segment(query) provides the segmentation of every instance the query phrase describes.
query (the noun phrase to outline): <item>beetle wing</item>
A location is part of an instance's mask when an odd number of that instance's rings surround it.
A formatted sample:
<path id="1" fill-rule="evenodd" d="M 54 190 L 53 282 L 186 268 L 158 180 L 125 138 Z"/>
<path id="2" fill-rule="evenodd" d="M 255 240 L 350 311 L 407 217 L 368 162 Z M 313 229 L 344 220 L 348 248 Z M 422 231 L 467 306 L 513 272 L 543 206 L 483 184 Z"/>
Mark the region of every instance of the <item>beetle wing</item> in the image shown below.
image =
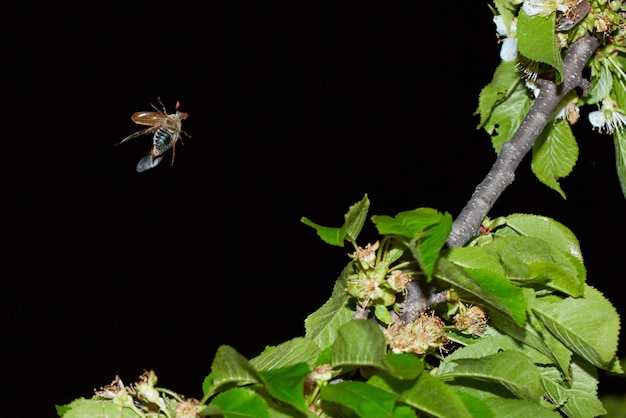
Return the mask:
<path id="1" fill-rule="evenodd" d="M 157 166 L 161 161 L 163 159 L 164 155 L 157 156 L 153 158 L 152 153 L 148 153 L 139 161 L 136 167 L 136 171 L 139 173 L 153 168 Z"/>
<path id="2" fill-rule="evenodd" d="M 167 116 L 160 112 L 144 111 L 140 111 L 142 112 L 137 112 L 132 115 L 131 118 L 136 124 L 142 125 L 146 125 L 151 126 L 160 125 Z"/>
<path id="3" fill-rule="evenodd" d="M 154 132 L 158 130 L 159 126 L 152 126 L 139 131 L 138 131 L 128 136 L 116 144 L 114 145 L 119 145 L 130 140 L 140 136 Z"/>

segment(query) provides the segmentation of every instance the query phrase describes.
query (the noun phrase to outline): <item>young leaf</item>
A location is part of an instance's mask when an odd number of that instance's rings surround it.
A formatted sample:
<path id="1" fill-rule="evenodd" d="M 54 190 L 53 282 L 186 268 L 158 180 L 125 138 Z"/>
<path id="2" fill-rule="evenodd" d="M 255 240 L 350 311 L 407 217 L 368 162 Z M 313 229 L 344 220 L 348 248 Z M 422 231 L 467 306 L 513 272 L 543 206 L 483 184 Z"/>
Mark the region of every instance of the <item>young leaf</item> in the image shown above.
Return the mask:
<path id="1" fill-rule="evenodd" d="M 516 69 L 514 61 L 509 62 L 505 61 L 501 61 L 495 71 L 491 82 L 482 89 L 479 96 L 479 104 L 477 109 L 474 114 L 480 115 L 480 122 L 476 129 L 483 127 L 489 119 L 495 107 L 508 97 L 508 96 L 516 87 L 520 82 L 520 76 Z"/>
<path id="2" fill-rule="evenodd" d="M 563 71 L 563 65 L 557 40 L 555 28 L 555 12 L 548 17 L 538 16 L 528 16 L 522 7 L 519 12 L 517 25 L 518 47 L 520 54 L 532 60 L 548 64 L 558 72 L 560 77 L 562 77 Z"/>
<path id="3" fill-rule="evenodd" d="M 401 212 L 393 218 L 385 215 L 373 216 L 372 220 L 381 235 L 393 235 L 401 237 L 408 241 L 407 245 L 420 265 L 423 271 L 429 278 L 432 274 L 435 263 L 444 244 L 450 232 L 452 224 L 452 216 L 448 213 L 442 213 L 430 208 L 419 208 L 411 211 Z"/>
<path id="4" fill-rule="evenodd" d="M 119 406 L 108 400 L 95 399 L 95 398 L 90 399 L 78 398 L 69 404 L 62 407 L 57 407 L 57 411 L 64 411 L 61 416 L 64 418 L 104 418 L 109 417 L 132 418 L 136 418 L 137 414 L 132 409 Z"/>
<path id="5" fill-rule="evenodd" d="M 534 174 L 542 183 L 556 191 L 564 198 L 566 198 L 565 194 L 561 188 L 558 180 L 565 177 L 570 174 L 578 158 L 578 146 L 569 123 L 565 120 L 560 120 L 548 125 L 536 141 L 532 150 L 532 162 L 531 167 Z"/>
<path id="6" fill-rule="evenodd" d="M 350 297 L 345 290 L 348 275 L 353 272 L 352 264 L 348 264 L 344 269 L 341 275 L 336 282 L 331 297 L 320 308 L 305 319 L 305 336 L 317 344 L 320 349 L 323 350 L 334 342 L 337 336 L 338 330 L 342 325 L 350 321 L 354 312 L 349 306 Z"/>
<path id="7" fill-rule="evenodd" d="M 521 124 L 524 116 L 529 110 L 531 103 L 528 90 L 523 83 L 519 82 L 514 87 L 505 100 L 495 106 L 489 118 L 484 125 L 484 129 L 491 137 L 493 147 L 498 155 L 504 143 L 510 140 Z"/>
<path id="8" fill-rule="evenodd" d="M 233 348 L 227 345 L 223 345 L 218 348 L 212 363 L 211 368 L 213 379 L 213 391 L 217 391 L 220 387 L 224 386 L 229 387 L 235 385 L 243 385 L 253 383 L 260 383 L 261 380 L 255 370 L 249 363 L 247 359 L 240 354 Z"/>
<path id="9" fill-rule="evenodd" d="M 322 400 L 341 404 L 346 406 L 353 410 L 359 417 L 378 418 L 392 418 L 393 414 L 394 406 L 397 396 L 392 393 L 382 390 L 362 382 L 354 381 L 345 381 L 340 383 L 331 385 L 324 386 L 321 391 L 320 396 Z"/>
<path id="10" fill-rule="evenodd" d="M 434 209 L 428 208 L 419 208 L 409 211 L 402 212 L 392 218 L 386 215 L 376 215 L 372 216 L 372 222 L 376 225 L 378 232 L 382 235 L 397 235 L 409 239 L 415 238 L 426 229 L 445 221 L 445 219 L 450 217 L 449 213 L 443 214 Z"/>
<path id="11" fill-rule="evenodd" d="M 563 299 L 552 297 L 537 298 L 531 306 L 532 310 L 541 320 L 553 335 L 570 349 L 598 368 L 619 372 L 623 372 L 617 362 L 615 364 L 620 325 L 620 319 L 618 313 L 608 300 L 595 288 L 586 285 L 584 297 L 576 298 L 570 297 Z"/>
<path id="12" fill-rule="evenodd" d="M 363 226 L 366 219 L 369 208 L 370 202 L 366 193 L 363 199 L 350 207 L 348 211 L 344 216 L 345 222 L 340 228 L 322 226 L 315 223 L 305 217 L 301 217 L 301 222 L 315 229 L 322 240 L 332 245 L 343 247 L 345 239 L 354 243 Z"/>
<path id="13" fill-rule="evenodd" d="M 308 364 L 310 368 L 314 367 L 316 361 L 320 354 L 320 350 L 316 344 L 310 339 L 302 337 L 298 337 L 280 344 L 278 346 L 266 348 L 263 353 L 249 361 L 250 365 L 258 371 L 264 371 L 276 369 L 300 363 L 304 363 Z"/>

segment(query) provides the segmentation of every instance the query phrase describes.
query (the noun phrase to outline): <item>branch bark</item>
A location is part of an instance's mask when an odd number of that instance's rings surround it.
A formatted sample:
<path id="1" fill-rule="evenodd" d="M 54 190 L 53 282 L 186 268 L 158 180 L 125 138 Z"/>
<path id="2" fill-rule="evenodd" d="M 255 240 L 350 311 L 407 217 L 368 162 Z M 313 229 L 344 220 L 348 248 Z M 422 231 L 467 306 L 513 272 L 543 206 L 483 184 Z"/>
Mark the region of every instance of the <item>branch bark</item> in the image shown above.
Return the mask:
<path id="1" fill-rule="evenodd" d="M 524 157 L 531 149 L 536 140 L 550 120 L 550 116 L 563 97 L 573 89 L 579 87 L 586 88 L 588 82 L 582 77 L 582 72 L 587 62 L 600 44 L 596 38 L 590 35 L 586 35 L 571 45 L 564 59 L 564 71 L 563 84 L 558 86 L 552 81 L 543 79 L 538 81 L 540 86 L 540 91 L 520 126 L 511 139 L 504 144 L 493 166 L 485 178 L 476 188 L 468 202 L 454 222 L 446 243 L 448 247 L 459 247 L 465 244 L 479 233 L 480 225 L 501 194 L 514 180 L 514 173 Z"/>

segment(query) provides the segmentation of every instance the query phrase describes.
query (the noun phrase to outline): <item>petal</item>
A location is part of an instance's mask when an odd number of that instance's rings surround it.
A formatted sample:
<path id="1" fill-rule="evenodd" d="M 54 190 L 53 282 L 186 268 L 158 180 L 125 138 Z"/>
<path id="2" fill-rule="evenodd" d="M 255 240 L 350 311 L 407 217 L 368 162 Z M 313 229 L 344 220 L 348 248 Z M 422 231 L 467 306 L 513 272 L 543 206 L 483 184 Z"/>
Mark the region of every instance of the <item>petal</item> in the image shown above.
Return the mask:
<path id="1" fill-rule="evenodd" d="M 496 32 L 501 36 L 507 36 L 508 32 L 508 30 L 505 25 L 503 19 L 501 15 L 496 15 L 498 16 L 494 16 L 493 21 L 495 23 L 496 27 Z"/>
<path id="2" fill-rule="evenodd" d="M 518 51 L 517 44 L 517 38 L 507 38 L 503 41 L 500 53 L 501 59 L 506 62 L 510 62 L 514 60 L 517 56 Z"/>
<path id="3" fill-rule="evenodd" d="M 543 0 L 526 0 L 523 4 L 523 8 L 528 16 L 541 15 L 546 16 L 550 14 L 551 12 L 549 5 Z"/>
<path id="4" fill-rule="evenodd" d="M 603 111 L 597 110 L 598 111 L 593 111 L 589 113 L 588 118 L 593 127 L 598 129 L 602 129 L 606 123 L 606 119 Z"/>

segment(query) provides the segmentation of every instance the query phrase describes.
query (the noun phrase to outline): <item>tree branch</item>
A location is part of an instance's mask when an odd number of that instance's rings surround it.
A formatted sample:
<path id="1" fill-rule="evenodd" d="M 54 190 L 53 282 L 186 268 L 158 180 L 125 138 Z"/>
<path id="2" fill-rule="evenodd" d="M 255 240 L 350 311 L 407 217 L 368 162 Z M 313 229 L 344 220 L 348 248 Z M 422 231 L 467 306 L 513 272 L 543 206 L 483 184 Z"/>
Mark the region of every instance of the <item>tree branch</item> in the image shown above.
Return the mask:
<path id="1" fill-rule="evenodd" d="M 458 247 L 462 246 L 479 233 L 480 225 L 501 194 L 514 180 L 514 173 L 524 157 L 531 149 L 536 140 L 550 120 L 550 116 L 563 97 L 573 89 L 577 87 L 588 87 L 582 76 L 582 72 L 587 62 L 600 44 L 596 38 L 590 35 L 586 35 L 571 45 L 564 59 L 564 71 L 563 84 L 559 87 L 552 81 L 544 79 L 539 80 L 540 92 L 517 131 L 508 142 L 504 144 L 493 166 L 485 178 L 476 188 L 469 201 L 455 220 L 450 234 L 446 242 L 449 247 Z"/>

